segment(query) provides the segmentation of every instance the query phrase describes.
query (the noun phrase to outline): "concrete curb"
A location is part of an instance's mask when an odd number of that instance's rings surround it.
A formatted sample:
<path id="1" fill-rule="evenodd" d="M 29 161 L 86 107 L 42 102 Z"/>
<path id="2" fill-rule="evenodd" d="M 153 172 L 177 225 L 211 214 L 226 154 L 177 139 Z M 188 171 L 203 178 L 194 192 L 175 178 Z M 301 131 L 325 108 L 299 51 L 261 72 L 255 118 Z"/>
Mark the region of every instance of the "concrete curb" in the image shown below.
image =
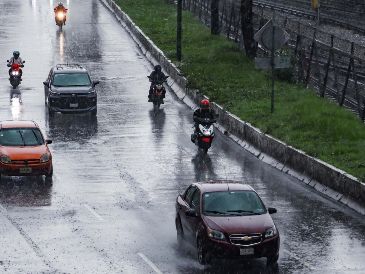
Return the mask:
<path id="1" fill-rule="evenodd" d="M 331 198 L 365 216 L 365 184 L 361 182 L 356 178 L 339 169 L 311 156 L 280 141 L 269 135 L 265 134 L 258 129 L 225 110 L 217 104 L 213 103 L 213 108 L 219 115 L 217 129 L 232 139 L 249 152 L 264 162 L 279 170 L 292 176 L 326 196 Z M 112 0 L 100 0 L 115 16 L 116 18 L 129 33 L 147 59 L 153 64 L 160 64 L 166 73 L 171 76 L 168 84 L 177 97 L 190 107 L 195 108 L 197 103 L 204 97 L 198 90 L 192 90 L 187 88 L 187 80 L 180 71 L 148 37 L 143 32 L 119 6 Z"/>

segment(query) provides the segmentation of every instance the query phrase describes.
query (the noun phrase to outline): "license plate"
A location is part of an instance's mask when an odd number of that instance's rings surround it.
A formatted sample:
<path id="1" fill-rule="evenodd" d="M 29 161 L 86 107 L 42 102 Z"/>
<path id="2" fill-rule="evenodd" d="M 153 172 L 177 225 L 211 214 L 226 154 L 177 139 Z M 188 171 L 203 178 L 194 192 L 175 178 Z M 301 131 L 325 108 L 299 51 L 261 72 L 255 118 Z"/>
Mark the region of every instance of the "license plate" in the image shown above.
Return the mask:
<path id="1" fill-rule="evenodd" d="M 70 107 L 73 108 L 77 108 L 78 107 L 78 103 L 70 103 Z"/>
<path id="2" fill-rule="evenodd" d="M 240 254 L 241 256 L 254 255 L 254 248 L 241 248 L 240 250 Z"/>
<path id="3" fill-rule="evenodd" d="M 20 168 L 20 173 L 25 174 L 33 173 L 32 172 L 32 168 L 28 167 L 22 167 L 24 168 Z"/>

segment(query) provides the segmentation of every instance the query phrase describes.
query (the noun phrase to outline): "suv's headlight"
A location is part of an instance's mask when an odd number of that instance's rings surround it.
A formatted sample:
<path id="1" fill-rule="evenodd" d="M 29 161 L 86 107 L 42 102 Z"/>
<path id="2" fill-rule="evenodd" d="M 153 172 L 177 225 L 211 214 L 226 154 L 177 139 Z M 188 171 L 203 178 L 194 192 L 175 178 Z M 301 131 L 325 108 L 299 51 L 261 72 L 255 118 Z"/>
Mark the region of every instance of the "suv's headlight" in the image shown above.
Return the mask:
<path id="1" fill-rule="evenodd" d="M 42 155 L 40 159 L 41 163 L 44 163 L 49 161 L 50 159 L 50 155 L 47 153 L 46 153 Z"/>
<path id="2" fill-rule="evenodd" d="M 6 164 L 11 163 L 11 160 L 9 156 L 5 155 L 1 155 L 0 158 L 0 160 L 1 162 Z"/>
<path id="3" fill-rule="evenodd" d="M 216 230 L 212 230 L 208 228 L 208 234 L 209 238 L 215 239 L 218 240 L 223 240 L 221 241 L 225 240 L 225 235 L 221 232 Z"/>
<path id="4" fill-rule="evenodd" d="M 265 233 L 265 238 L 271 238 L 277 235 L 277 230 L 275 226 L 273 226 L 273 227 L 266 230 Z"/>

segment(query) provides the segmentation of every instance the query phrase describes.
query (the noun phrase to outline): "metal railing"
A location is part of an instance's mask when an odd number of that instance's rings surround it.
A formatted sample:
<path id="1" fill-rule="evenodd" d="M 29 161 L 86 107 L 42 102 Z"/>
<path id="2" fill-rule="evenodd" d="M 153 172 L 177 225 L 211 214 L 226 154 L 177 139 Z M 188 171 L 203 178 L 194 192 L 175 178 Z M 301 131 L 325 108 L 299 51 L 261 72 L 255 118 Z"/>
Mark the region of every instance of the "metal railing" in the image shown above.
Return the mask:
<path id="1" fill-rule="evenodd" d="M 303 22 L 296 16 L 292 16 L 282 13 L 278 13 L 273 9 L 262 6 L 255 5 L 254 10 L 254 25 L 256 30 L 260 29 L 275 13 L 276 24 L 286 29 L 289 33 L 291 38 L 288 44 L 288 49 L 293 57 L 293 71 L 298 82 L 311 87 L 317 90 L 318 95 L 322 97 L 327 97 L 336 102 L 340 106 L 344 106 L 358 114 L 361 120 L 365 121 L 365 47 L 352 41 L 346 40 L 341 37 L 329 34 L 308 23 Z M 230 0 L 225 1 L 221 1 L 220 12 L 220 19 L 221 33 L 228 38 L 242 45 L 240 14 L 238 1 Z M 183 8 L 193 13 L 206 25 L 210 26 L 210 6 L 211 0 L 183 0 Z M 177 2 L 172 0 L 165 0 L 171 3 Z"/>

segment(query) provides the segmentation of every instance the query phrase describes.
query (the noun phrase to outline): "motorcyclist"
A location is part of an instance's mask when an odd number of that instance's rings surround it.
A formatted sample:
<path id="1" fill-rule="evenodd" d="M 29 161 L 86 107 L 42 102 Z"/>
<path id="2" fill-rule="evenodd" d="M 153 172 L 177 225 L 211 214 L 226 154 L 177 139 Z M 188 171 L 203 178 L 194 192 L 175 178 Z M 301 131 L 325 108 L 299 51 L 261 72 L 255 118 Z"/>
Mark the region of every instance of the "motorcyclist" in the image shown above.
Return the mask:
<path id="1" fill-rule="evenodd" d="M 156 65 L 154 68 L 154 71 L 150 74 L 149 79 L 151 83 L 150 89 L 149 90 L 148 101 L 150 102 L 152 101 L 151 98 L 153 91 L 154 86 L 159 83 L 163 83 L 167 78 L 167 77 L 162 71 L 162 69 L 160 65 Z M 165 98 L 165 94 L 166 92 L 164 88 L 162 98 Z"/>
<path id="2" fill-rule="evenodd" d="M 200 103 L 198 109 L 194 111 L 193 118 L 193 119 L 195 123 L 195 130 L 193 135 L 192 136 L 192 142 L 194 142 L 197 136 L 197 132 L 199 131 L 199 124 L 201 123 L 202 119 L 206 119 L 207 117 L 209 119 L 211 123 L 215 123 L 217 118 L 217 115 L 211 107 L 210 104 L 209 100 L 205 99 L 202 99 Z"/>
<path id="3" fill-rule="evenodd" d="M 10 58 L 8 62 L 7 66 L 10 67 L 9 72 L 9 76 L 11 76 L 11 72 L 12 70 L 11 66 L 14 64 L 18 64 L 20 67 L 24 67 L 23 62 L 23 61 L 20 57 L 20 52 L 18 51 L 14 51 L 13 53 L 13 57 Z M 22 71 L 20 68 L 19 72 L 20 74 L 20 78 L 22 75 Z"/>
<path id="4" fill-rule="evenodd" d="M 59 2 L 57 6 L 54 9 L 55 14 L 57 15 L 58 12 L 63 12 L 65 14 L 64 19 L 64 25 L 66 25 L 66 14 L 68 10 L 69 9 L 65 8 L 62 2 Z M 57 18 L 56 19 L 57 21 Z"/>

